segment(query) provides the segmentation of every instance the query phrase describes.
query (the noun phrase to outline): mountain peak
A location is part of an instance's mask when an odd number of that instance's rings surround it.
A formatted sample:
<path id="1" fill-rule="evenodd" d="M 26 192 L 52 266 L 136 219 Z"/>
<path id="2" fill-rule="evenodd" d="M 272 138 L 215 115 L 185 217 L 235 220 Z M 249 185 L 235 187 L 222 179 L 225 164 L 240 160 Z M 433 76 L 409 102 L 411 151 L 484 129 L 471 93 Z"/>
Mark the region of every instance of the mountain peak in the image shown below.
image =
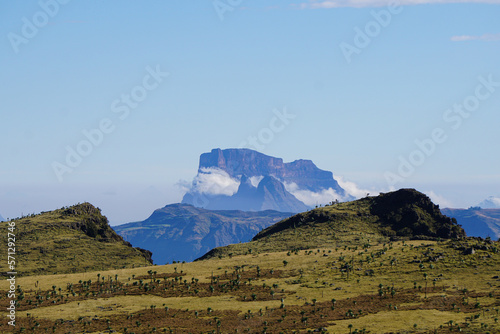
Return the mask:
<path id="1" fill-rule="evenodd" d="M 284 164 L 282 159 L 269 156 L 262 153 L 249 149 L 227 149 L 223 150 L 219 149 L 214 149 L 209 153 L 203 153 L 200 157 L 199 169 L 206 168 L 218 168 L 226 172 L 232 176 L 245 175 L 249 177 L 265 175 L 271 175 L 280 174 L 280 170 L 284 169 Z"/>
<path id="2" fill-rule="evenodd" d="M 283 159 L 274 157 L 249 149 L 223 149 L 217 148 L 208 153 L 201 154 L 198 173 L 191 188 L 183 199 L 183 203 L 195 204 L 204 203 L 204 207 L 211 209 L 224 209 L 261 210 L 265 208 L 286 212 L 299 212 L 307 210 L 310 204 L 302 201 L 308 195 L 312 198 L 327 191 L 338 198 L 328 198 L 328 201 L 352 199 L 340 186 L 333 176 L 332 172 L 319 169 L 311 160 L 301 159 L 288 163 L 284 163 Z M 259 180 L 260 191 L 256 191 L 254 182 Z M 295 194 L 299 194 L 302 200 L 297 199 Z M 264 184 L 268 190 L 263 191 Z M 250 205 L 243 204 L 246 202 L 253 203 Z"/>

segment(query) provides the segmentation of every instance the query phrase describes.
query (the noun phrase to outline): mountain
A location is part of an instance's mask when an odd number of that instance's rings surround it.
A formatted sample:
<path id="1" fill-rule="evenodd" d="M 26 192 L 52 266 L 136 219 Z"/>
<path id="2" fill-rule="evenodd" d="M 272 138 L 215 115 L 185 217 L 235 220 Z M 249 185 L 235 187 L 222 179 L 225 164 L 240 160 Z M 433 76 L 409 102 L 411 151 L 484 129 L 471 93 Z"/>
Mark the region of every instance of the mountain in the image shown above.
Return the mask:
<path id="1" fill-rule="evenodd" d="M 333 173 L 319 169 L 311 160 L 298 160 L 284 164 L 283 159 L 269 156 L 250 149 L 214 149 L 209 153 L 205 153 L 200 156 L 198 173 L 190 189 L 183 198 L 182 203 L 191 204 L 195 206 L 213 210 L 231 209 L 256 211 L 269 209 L 285 212 L 302 212 L 317 204 L 314 200 L 321 196 L 329 198 L 326 202 L 337 200 L 352 199 L 333 177 Z"/>
<path id="2" fill-rule="evenodd" d="M 135 246 L 146 248 L 153 252 L 153 259 L 155 264 L 163 264 L 174 261 L 191 261 L 207 252 L 213 248 L 230 244 L 249 241 L 256 233 L 278 221 L 289 217 L 294 213 L 284 213 L 270 210 L 258 212 L 248 212 L 233 210 L 221 210 L 213 211 L 195 207 L 188 204 L 173 204 L 154 211 L 152 215 L 144 221 L 125 224 L 113 227 L 118 234 Z"/>
<path id="3" fill-rule="evenodd" d="M 500 198 L 492 196 L 490 196 L 479 204 L 478 206 L 484 209 L 500 209 Z"/>
<path id="4" fill-rule="evenodd" d="M 101 214 L 100 210 L 88 203 L 85 203 L 35 215 L 31 215 L 13 220 L 15 227 L 12 232 L 16 237 L 16 271 L 23 276 L 38 274 L 58 274 L 143 266 L 151 264 L 151 252 L 133 247 L 110 228 L 107 218 Z M 5 272 L 12 270 L 7 270 L 7 261 L 0 263 L 0 271 Z M 3 245 L 7 244 L 7 233 L 1 235 Z M 7 231 L 8 224 L 2 223 Z"/>
<path id="5" fill-rule="evenodd" d="M 315 166 L 313 162 L 309 160 L 299 160 L 289 163 L 283 163 L 283 159 L 268 156 L 253 150 L 247 149 L 214 149 L 209 153 L 205 153 L 200 156 L 200 163 L 199 168 L 209 168 L 214 167 L 222 169 L 232 176 L 243 175 L 249 177 L 270 175 L 285 182 L 294 182 L 301 189 L 305 189 L 315 191 L 326 188 L 332 188 L 340 193 L 344 195 L 344 191 L 334 179 L 332 172 L 321 170 Z"/>
<path id="6" fill-rule="evenodd" d="M 262 178 L 257 187 L 253 186 L 249 178 L 243 175 L 240 180 L 240 184 L 236 193 L 231 196 L 215 196 L 205 195 L 204 197 L 208 203 L 206 206 L 207 209 L 216 210 L 223 210 L 229 208 L 233 208 L 244 211 L 253 211 L 274 210 L 284 212 L 299 212 L 306 211 L 310 208 L 299 200 L 289 192 L 288 192 L 283 184 L 275 178 L 271 176 L 266 176 Z M 195 203 L 195 194 L 189 193 L 184 196 L 183 203 Z"/>
<path id="7" fill-rule="evenodd" d="M 364 247 L 370 244 L 385 243 L 391 240 L 426 239 L 445 239 L 465 237 L 465 232 L 457 223 L 455 219 L 444 216 L 436 205 L 425 195 L 413 189 L 402 189 L 397 191 L 343 203 L 336 203 L 292 216 L 259 232 L 249 243 L 228 246 L 214 249 L 199 259 L 204 259 L 252 253 L 261 253 L 325 247 L 341 247 L 354 246 Z"/>
<path id="8" fill-rule="evenodd" d="M 5 220 L 2 216 L 1 214 L 0 216 L 0 222 L 3 222 Z"/>
<path id="9" fill-rule="evenodd" d="M 442 209 L 443 214 L 456 218 L 459 224 L 461 224 L 468 236 L 473 236 L 485 238 L 490 237 L 496 240 L 500 238 L 500 209 L 483 209 L 479 208 L 461 209 Z"/>

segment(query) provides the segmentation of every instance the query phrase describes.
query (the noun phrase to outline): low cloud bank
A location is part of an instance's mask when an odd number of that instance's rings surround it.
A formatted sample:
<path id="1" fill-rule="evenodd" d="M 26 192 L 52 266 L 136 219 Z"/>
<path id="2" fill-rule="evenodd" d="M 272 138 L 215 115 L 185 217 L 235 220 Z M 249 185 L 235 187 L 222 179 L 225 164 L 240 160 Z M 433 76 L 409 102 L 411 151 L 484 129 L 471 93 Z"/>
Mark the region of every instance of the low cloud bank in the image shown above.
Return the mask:
<path id="1" fill-rule="evenodd" d="M 195 177 L 190 187 L 187 187 L 184 183 L 183 187 L 192 192 L 203 194 L 216 195 L 224 195 L 231 196 L 236 193 L 240 184 L 239 180 L 231 177 L 227 172 L 218 168 L 201 168 L 199 172 Z"/>

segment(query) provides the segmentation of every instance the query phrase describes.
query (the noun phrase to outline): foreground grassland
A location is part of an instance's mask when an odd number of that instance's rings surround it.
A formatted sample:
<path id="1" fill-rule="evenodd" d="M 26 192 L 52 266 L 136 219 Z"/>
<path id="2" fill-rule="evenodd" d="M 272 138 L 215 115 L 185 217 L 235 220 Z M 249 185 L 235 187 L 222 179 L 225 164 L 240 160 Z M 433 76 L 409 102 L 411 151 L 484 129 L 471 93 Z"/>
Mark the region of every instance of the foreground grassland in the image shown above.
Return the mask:
<path id="1" fill-rule="evenodd" d="M 330 247 L 291 251 L 230 256 L 197 262 L 72 274 L 19 277 L 17 281 L 17 316 L 15 329 L 7 325 L 6 312 L 2 312 L 1 333 L 268 333 L 305 333 L 311 331 L 330 333 L 500 333 L 499 315 L 500 305 L 500 245 L 490 240 L 462 239 L 454 241 L 400 241 L 381 243 L 365 240 L 362 246 Z M 8 283 L 4 279 L 0 284 L 2 310 L 6 310 Z"/>

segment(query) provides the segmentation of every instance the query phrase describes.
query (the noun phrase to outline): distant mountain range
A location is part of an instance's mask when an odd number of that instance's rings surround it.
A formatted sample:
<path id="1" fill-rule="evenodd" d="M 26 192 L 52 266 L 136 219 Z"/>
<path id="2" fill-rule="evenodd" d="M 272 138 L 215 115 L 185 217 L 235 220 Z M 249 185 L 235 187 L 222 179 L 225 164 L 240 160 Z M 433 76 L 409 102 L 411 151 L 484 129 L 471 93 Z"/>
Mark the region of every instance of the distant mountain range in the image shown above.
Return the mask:
<path id="1" fill-rule="evenodd" d="M 500 209 L 483 209 L 479 208 L 461 209 L 447 209 L 441 209 L 442 213 L 450 217 L 454 217 L 460 225 L 462 225 L 468 236 L 474 236 L 486 238 L 490 237 L 495 240 L 500 239 Z"/>
<path id="2" fill-rule="evenodd" d="M 4 221 L 5 220 L 2 216 L 1 214 L 0 216 L 0 222 Z"/>
<path id="3" fill-rule="evenodd" d="M 285 164 L 281 158 L 271 157 L 250 149 L 214 149 L 209 153 L 201 154 L 198 172 L 191 187 L 182 200 L 183 203 L 214 210 L 238 210 L 251 211 L 274 210 L 284 212 L 302 212 L 318 204 L 318 198 L 325 202 L 338 200 L 342 201 L 354 199 L 338 183 L 331 172 L 319 169 L 311 160 L 298 160 Z M 325 196 L 328 200 L 324 201 Z"/>
<path id="4" fill-rule="evenodd" d="M 251 240 L 259 231 L 283 219 L 290 217 L 294 213 L 284 213 L 270 210 L 259 212 L 246 212 L 235 210 L 216 210 L 212 211 L 186 204 L 172 204 L 154 211 L 152 215 L 144 221 L 125 224 L 113 227 L 115 231 L 127 241 L 135 246 L 147 249 L 153 252 L 153 260 L 155 264 L 163 264 L 175 261 L 191 261 L 204 254 L 213 248 Z"/>

